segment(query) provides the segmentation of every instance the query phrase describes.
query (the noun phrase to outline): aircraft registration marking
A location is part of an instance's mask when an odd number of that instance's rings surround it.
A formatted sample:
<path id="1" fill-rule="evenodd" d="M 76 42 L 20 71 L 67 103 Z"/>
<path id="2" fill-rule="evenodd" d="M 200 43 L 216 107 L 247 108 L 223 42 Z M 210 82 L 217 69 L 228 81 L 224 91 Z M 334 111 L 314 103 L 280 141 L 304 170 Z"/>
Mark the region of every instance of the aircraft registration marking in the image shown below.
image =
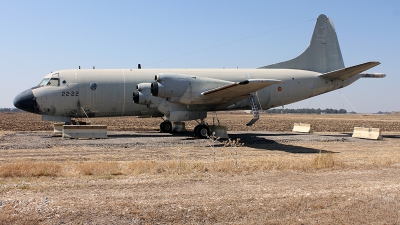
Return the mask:
<path id="1" fill-rule="evenodd" d="M 79 96 L 79 91 L 73 92 L 75 91 L 70 92 L 66 91 L 68 92 L 62 92 L 62 96 Z"/>

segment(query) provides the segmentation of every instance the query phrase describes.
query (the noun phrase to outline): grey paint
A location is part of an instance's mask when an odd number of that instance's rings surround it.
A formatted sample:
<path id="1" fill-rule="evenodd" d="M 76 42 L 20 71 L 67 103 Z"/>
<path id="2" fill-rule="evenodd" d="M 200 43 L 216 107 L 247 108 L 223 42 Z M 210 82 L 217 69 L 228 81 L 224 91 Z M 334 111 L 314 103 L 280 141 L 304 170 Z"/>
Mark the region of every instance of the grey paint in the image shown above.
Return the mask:
<path id="1" fill-rule="evenodd" d="M 45 79 L 59 79 L 60 85 L 56 86 L 47 85 L 33 88 L 31 92 L 23 92 L 14 99 L 14 104 L 21 109 L 26 109 L 22 106 L 30 106 L 28 111 L 38 112 L 37 107 L 47 119 L 52 118 L 59 120 L 72 117 L 85 117 L 85 113 L 91 117 L 121 116 L 160 117 L 173 121 L 182 121 L 206 118 L 207 111 L 251 109 L 247 98 L 252 95 L 256 98 L 260 108 L 267 109 L 292 103 L 347 86 L 362 77 L 361 72 L 379 64 L 378 62 L 370 62 L 351 67 L 345 68 L 332 21 L 324 15 L 319 15 L 309 47 L 299 56 L 291 60 L 255 69 L 122 69 L 62 70 L 46 75 Z M 150 90 L 155 81 L 158 88 L 159 97 L 152 96 Z M 134 104 L 132 99 L 134 91 L 139 96 L 141 104 Z M 33 94 L 34 98 L 30 100 L 28 96 Z M 157 74 L 159 78 L 156 82 L 154 79 Z M 97 88 L 91 88 L 95 84 Z"/>
<path id="2" fill-rule="evenodd" d="M 331 19 L 324 15 L 320 15 L 317 20 L 311 40 L 309 45 L 305 51 L 302 54 L 295 58 L 287 61 L 278 63 L 263 67 L 261 67 L 262 69 L 277 68 L 282 68 L 299 69 L 324 73 L 344 68 L 344 64 L 338 41 L 338 40 L 333 22 Z"/>

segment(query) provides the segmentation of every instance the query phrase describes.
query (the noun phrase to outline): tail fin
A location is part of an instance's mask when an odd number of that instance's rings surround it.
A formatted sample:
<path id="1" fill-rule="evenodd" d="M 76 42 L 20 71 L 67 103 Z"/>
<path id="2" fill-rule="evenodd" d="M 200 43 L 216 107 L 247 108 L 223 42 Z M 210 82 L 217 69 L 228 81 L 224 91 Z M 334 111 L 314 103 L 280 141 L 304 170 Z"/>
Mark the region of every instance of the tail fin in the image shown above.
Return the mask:
<path id="1" fill-rule="evenodd" d="M 286 61 L 274 64 L 268 66 L 260 67 L 259 69 L 281 68 L 288 69 L 296 69 L 313 71 L 323 73 L 325 73 L 344 68 L 344 64 L 338 41 L 335 29 L 332 20 L 322 14 L 318 17 L 312 37 L 309 45 L 305 51 L 300 55 L 293 59 Z"/>

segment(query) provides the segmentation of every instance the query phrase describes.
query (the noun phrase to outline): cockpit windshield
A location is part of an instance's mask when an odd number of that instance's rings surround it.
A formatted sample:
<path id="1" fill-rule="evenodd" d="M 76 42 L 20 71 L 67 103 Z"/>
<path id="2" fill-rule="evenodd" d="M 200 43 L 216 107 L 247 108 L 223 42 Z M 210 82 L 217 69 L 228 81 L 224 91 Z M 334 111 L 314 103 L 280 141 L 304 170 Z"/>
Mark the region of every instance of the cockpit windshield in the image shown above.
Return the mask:
<path id="1" fill-rule="evenodd" d="M 40 82 L 39 86 L 59 86 L 60 84 L 60 82 L 59 78 L 45 78 Z"/>
<path id="2" fill-rule="evenodd" d="M 48 82 L 50 79 L 51 78 L 45 78 L 40 82 L 39 86 L 46 86 Z"/>

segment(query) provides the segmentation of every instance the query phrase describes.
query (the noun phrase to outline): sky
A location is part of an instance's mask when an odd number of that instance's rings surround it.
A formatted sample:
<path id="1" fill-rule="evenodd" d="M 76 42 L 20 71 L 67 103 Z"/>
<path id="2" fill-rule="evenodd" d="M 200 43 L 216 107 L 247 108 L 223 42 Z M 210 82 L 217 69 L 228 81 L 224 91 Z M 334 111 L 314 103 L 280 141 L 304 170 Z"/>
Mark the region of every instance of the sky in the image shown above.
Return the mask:
<path id="1" fill-rule="evenodd" d="M 98 0 L 88 1 L 0 0 L 0 77 L 3 83 L 0 93 L 0 108 L 13 108 L 13 99 L 19 93 L 39 83 L 45 75 L 53 71 L 64 69 L 91 68 L 96 65 L 96 69 L 137 68 L 138 62 L 145 68 L 256 68 L 293 58 L 303 52 L 309 43 L 318 14 L 325 14 L 333 20 L 346 67 L 370 61 L 378 61 L 382 64 L 368 71 L 388 74 L 385 79 L 360 79 L 348 87 L 286 106 L 284 108 L 331 108 L 364 113 L 372 113 L 380 111 L 400 111 L 400 77 L 396 71 L 399 65 L 400 41 L 400 1 L 365 1 L 330 1 L 314 0 L 292 1 L 283 0 L 277 1 L 262 0 L 258 1 L 213 0 L 191 1 L 178 0 L 160 1 L 149 0 L 143 1 L 106 1 Z"/>

